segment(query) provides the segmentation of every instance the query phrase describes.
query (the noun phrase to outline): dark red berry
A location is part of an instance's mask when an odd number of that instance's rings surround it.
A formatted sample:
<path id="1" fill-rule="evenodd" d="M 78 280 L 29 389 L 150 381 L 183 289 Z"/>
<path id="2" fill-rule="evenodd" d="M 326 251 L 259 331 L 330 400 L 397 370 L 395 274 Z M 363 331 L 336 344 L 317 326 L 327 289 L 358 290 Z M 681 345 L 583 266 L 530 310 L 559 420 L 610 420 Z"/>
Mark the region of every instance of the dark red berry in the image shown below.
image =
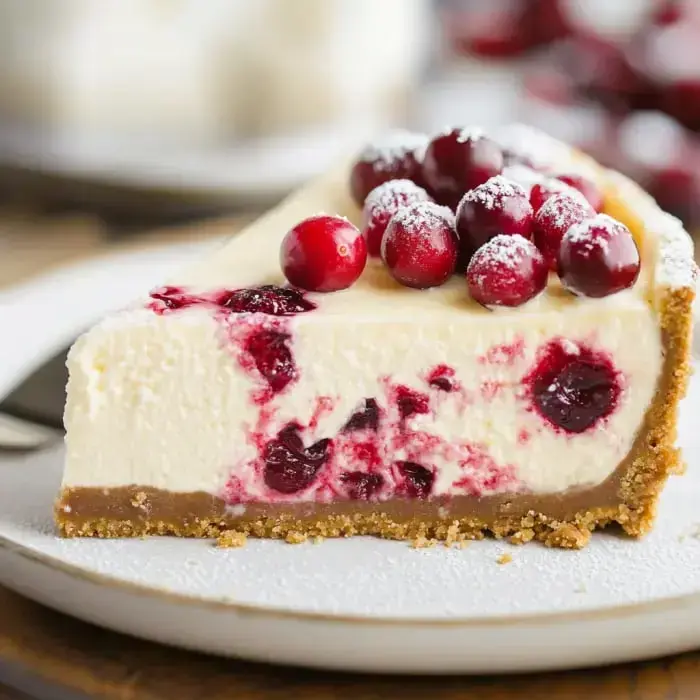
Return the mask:
<path id="1" fill-rule="evenodd" d="M 260 313 L 277 316 L 288 316 L 310 311 L 316 308 L 315 304 L 308 300 L 300 290 L 269 285 L 247 288 L 234 291 L 219 300 L 222 306 L 236 313 Z"/>
<path id="2" fill-rule="evenodd" d="M 587 220 L 569 229 L 562 239 L 558 260 L 558 272 L 564 286 L 574 294 L 596 298 L 604 297 L 630 287 L 636 282 L 640 269 L 640 259 L 638 249 L 630 231 L 620 222 L 604 214 L 600 214 L 594 218 Z"/>
<path id="3" fill-rule="evenodd" d="M 458 386 L 455 376 L 455 371 L 453 368 L 443 364 L 444 365 L 439 365 L 432 369 L 428 375 L 427 380 L 430 386 L 445 392 L 450 393 L 456 390 Z"/>
<path id="4" fill-rule="evenodd" d="M 362 207 L 368 194 L 378 186 L 391 180 L 408 179 L 420 184 L 421 170 L 421 157 L 428 140 L 426 135 L 400 130 L 396 130 L 369 144 L 359 155 L 352 168 L 350 178 L 350 189 L 355 202 Z"/>
<path id="5" fill-rule="evenodd" d="M 573 191 L 573 196 L 565 193 L 555 195 L 549 198 L 540 209 L 535 218 L 534 225 L 534 240 L 535 244 L 543 255 L 550 269 L 555 270 L 557 265 L 557 259 L 563 236 L 571 227 L 595 216 L 595 212 L 588 202 L 577 192 Z"/>
<path id="6" fill-rule="evenodd" d="M 423 180 L 427 189 L 439 203 L 455 209 L 466 192 L 482 184 L 492 177 L 501 173 L 504 164 L 503 153 L 499 145 L 479 132 L 460 129 L 454 129 L 432 139 L 426 150 L 423 162 Z"/>
<path id="7" fill-rule="evenodd" d="M 343 428 L 341 432 L 351 432 L 368 429 L 376 432 L 379 427 L 380 414 L 378 404 L 374 398 L 365 399 L 364 407 L 352 414 Z"/>
<path id="8" fill-rule="evenodd" d="M 264 472 L 264 481 L 268 487 L 280 493 L 287 494 L 294 494 L 307 488 L 313 483 L 319 470 L 328 459 L 331 445 L 330 440 L 326 439 L 317 442 L 306 450 L 299 435 L 299 426 L 292 424 L 281 430 L 276 439 L 272 441 L 266 446 L 263 458 L 265 463 Z"/>
<path id="9" fill-rule="evenodd" d="M 291 338 L 289 334 L 271 329 L 259 329 L 249 335 L 244 344 L 244 350 L 253 360 L 256 367 L 274 394 L 282 391 L 291 383 L 297 379 L 298 373 L 290 347 Z"/>
<path id="10" fill-rule="evenodd" d="M 409 180 L 393 180 L 382 184 L 370 192 L 366 199 L 363 212 L 364 230 L 369 255 L 375 257 L 380 255 L 382 238 L 391 218 L 403 208 L 420 201 L 432 201 L 430 197 L 426 191 Z"/>
<path id="11" fill-rule="evenodd" d="M 356 500 L 371 500 L 381 488 L 384 482 L 383 478 L 380 474 L 355 471 L 356 472 L 346 472 L 341 476 L 341 480 L 345 485 L 349 498 Z"/>
<path id="12" fill-rule="evenodd" d="M 542 255 L 533 243 L 519 235 L 499 235 L 492 239 L 478 250 L 471 259 L 467 271 L 467 281 L 470 294 L 479 303 L 487 307 L 513 307 L 522 305 L 540 293 L 546 287 L 548 276 L 548 267 Z"/>
<path id="13" fill-rule="evenodd" d="M 396 389 L 396 401 L 399 412 L 402 419 L 406 419 L 414 415 L 426 414 L 429 413 L 429 398 L 427 395 L 405 386 L 399 385 Z"/>
<path id="14" fill-rule="evenodd" d="M 390 221 L 382 240 L 381 253 L 382 259 L 392 275 L 397 281 L 405 286 L 422 289 L 438 286 L 446 282 L 455 270 L 458 250 L 457 239 L 454 226 L 454 216 L 449 209 L 430 202 L 419 202 L 398 212 Z"/>
<path id="15" fill-rule="evenodd" d="M 491 178 L 487 182 L 466 193 L 458 208 L 456 223 L 461 252 L 464 260 L 469 260 L 475 251 L 497 235 L 512 235 L 517 234 L 529 239 L 532 231 L 533 210 L 526 192 L 520 185 L 499 175 Z"/>
<path id="16" fill-rule="evenodd" d="M 345 289 L 351 285 L 358 279 L 365 267 L 367 258 L 367 244 L 361 232 L 345 218 L 335 216 L 319 215 L 304 220 L 288 232 L 282 242 L 280 253 L 280 264 L 286 277 L 292 285 L 311 291 L 330 292 Z"/>
<path id="17" fill-rule="evenodd" d="M 423 466 L 414 462 L 407 461 L 397 462 L 397 467 L 400 474 L 404 480 L 400 488 L 400 492 L 410 498 L 426 499 L 430 496 L 434 481 L 434 473 Z"/>
<path id="18" fill-rule="evenodd" d="M 530 195 L 530 202 L 535 216 L 545 203 L 552 197 L 559 194 L 569 194 L 571 197 L 573 193 L 571 187 L 565 183 L 555 178 L 547 178 L 547 179 L 533 185 Z"/>
<path id="19" fill-rule="evenodd" d="M 600 187 L 591 179 L 579 174 L 560 174 L 556 176 L 558 180 L 580 192 L 586 199 L 596 212 L 600 212 L 603 208 L 604 202 L 603 194 Z"/>

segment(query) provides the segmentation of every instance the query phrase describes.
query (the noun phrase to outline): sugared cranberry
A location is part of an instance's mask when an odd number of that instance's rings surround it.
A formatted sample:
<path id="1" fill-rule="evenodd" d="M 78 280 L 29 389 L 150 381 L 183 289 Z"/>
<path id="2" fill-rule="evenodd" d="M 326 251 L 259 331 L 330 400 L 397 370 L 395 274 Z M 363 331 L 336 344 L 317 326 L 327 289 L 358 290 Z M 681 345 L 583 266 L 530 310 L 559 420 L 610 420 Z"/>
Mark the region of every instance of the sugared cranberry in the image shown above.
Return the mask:
<path id="1" fill-rule="evenodd" d="M 353 413 L 341 431 L 346 432 L 351 432 L 368 429 L 376 432 L 379 427 L 380 414 L 378 404 L 374 398 L 365 399 L 364 407 Z"/>
<path id="2" fill-rule="evenodd" d="M 559 194 L 567 194 L 572 195 L 572 188 L 568 185 L 558 179 L 552 178 L 547 179 L 537 183 L 532 187 L 530 195 L 530 202 L 535 216 L 545 203 L 552 197 Z"/>
<path id="3" fill-rule="evenodd" d="M 345 289 L 351 285 L 358 279 L 365 267 L 367 258 L 367 245 L 364 237 L 358 229 L 343 217 L 319 215 L 303 220 L 287 233 L 282 243 L 280 253 L 280 264 L 286 277 L 292 285 L 311 291 L 330 292 Z"/>
<path id="4" fill-rule="evenodd" d="M 263 458 L 265 463 L 264 472 L 264 481 L 268 487 L 280 493 L 287 494 L 294 494 L 309 487 L 313 482 L 319 470 L 328 459 L 331 445 L 330 440 L 324 439 L 305 449 L 299 434 L 299 426 L 292 424 L 281 430 L 276 439 L 272 441 L 266 446 Z"/>
<path id="5" fill-rule="evenodd" d="M 577 190 L 583 195 L 597 213 L 601 211 L 604 203 L 603 194 L 599 186 L 591 179 L 579 174 L 557 174 L 556 179 Z"/>
<path id="6" fill-rule="evenodd" d="M 550 197 L 540 209 L 535 218 L 534 227 L 534 240 L 535 244 L 543 255 L 550 269 L 556 269 L 557 259 L 563 236 L 571 227 L 595 216 L 595 212 L 586 200 L 577 192 L 573 190 L 572 195 L 563 193 Z"/>
<path id="7" fill-rule="evenodd" d="M 398 471 L 404 479 L 404 481 L 400 490 L 409 498 L 427 499 L 431 493 L 434 481 L 434 473 L 423 466 L 414 462 L 407 461 L 397 462 Z"/>
<path id="8" fill-rule="evenodd" d="M 346 488 L 349 498 L 356 500 L 369 500 L 373 498 L 382 487 L 384 480 L 380 474 L 355 471 L 356 472 L 346 472 L 340 477 Z"/>
<path id="9" fill-rule="evenodd" d="M 409 180 L 393 180 L 382 184 L 370 192 L 366 199 L 363 212 L 364 230 L 369 255 L 375 257 L 380 255 L 382 238 L 391 218 L 403 208 L 420 201 L 432 201 L 430 197 L 426 191 Z"/>
<path id="10" fill-rule="evenodd" d="M 638 277 L 640 269 L 640 259 L 638 249 L 630 231 L 620 222 L 606 215 L 600 214 L 594 218 L 587 220 L 569 229 L 562 239 L 558 260 L 558 272 L 564 286 L 574 294 L 597 298 L 607 296 L 632 286 Z"/>
<path id="11" fill-rule="evenodd" d="M 478 250 L 471 259 L 467 271 L 468 288 L 472 297 L 479 303 L 487 307 L 513 307 L 521 305 L 533 298 L 546 287 L 548 275 L 548 267 L 542 255 L 533 243 L 519 235 L 499 235 L 492 239 Z"/>
<path id="12" fill-rule="evenodd" d="M 572 343 L 557 341 L 549 344 L 540 352 L 535 366 L 523 381 L 529 386 L 534 406 L 546 420 L 554 426 L 572 433 L 580 433 L 594 426 L 598 420 L 609 415 L 616 407 L 621 389 L 619 376 L 607 357 Z"/>
<path id="13" fill-rule="evenodd" d="M 244 351 L 251 356 L 257 369 L 268 384 L 273 393 L 279 393 L 298 377 L 298 373 L 289 344 L 291 337 L 286 333 L 271 329 L 259 329 L 249 335 L 244 344 Z"/>
<path id="14" fill-rule="evenodd" d="M 392 275 L 397 281 L 405 286 L 422 289 L 438 286 L 446 282 L 455 270 L 458 249 L 454 223 L 454 216 L 449 209 L 430 202 L 419 202 L 398 212 L 390 221 L 382 240 L 381 257 Z"/>
<path id="15" fill-rule="evenodd" d="M 420 160 L 428 140 L 427 136 L 402 130 L 396 130 L 368 145 L 359 155 L 351 170 L 350 187 L 352 195 L 358 206 L 362 207 L 369 193 L 378 186 L 391 180 L 408 179 L 420 184 L 421 170 Z"/>
<path id="16" fill-rule="evenodd" d="M 277 316 L 288 316 L 307 312 L 315 309 L 316 305 L 307 299 L 301 291 L 291 288 L 285 288 L 272 285 L 264 285 L 264 286 L 240 289 L 225 295 L 221 300 L 221 306 L 237 313 L 260 313 Z"/>
<path id="17" fill-rule="evenodd" d="M 533 210 L 525 190 L 518 184 L 499 175 L 491 178 L 487 182 L 466 193 L 458 208 L 456 223 L 463 260 L 468 261 L 477 249 L 496 236 L 501 234 L 510 235 L 518 234 L 526 238 L 530 238 L 532 228 Z"/>
<path id="18" fill-rule="evenodd" d="M 478 132 L 460 129 L 455 129 L 434 138 L 427 147 L 423 162 L 423 180 L 428 190 L 439 203 L 455 209 L 466 192 L 482 184 L 492 177 L 501 173 L 504 163 L 502 150 L 497 143 Z"/>

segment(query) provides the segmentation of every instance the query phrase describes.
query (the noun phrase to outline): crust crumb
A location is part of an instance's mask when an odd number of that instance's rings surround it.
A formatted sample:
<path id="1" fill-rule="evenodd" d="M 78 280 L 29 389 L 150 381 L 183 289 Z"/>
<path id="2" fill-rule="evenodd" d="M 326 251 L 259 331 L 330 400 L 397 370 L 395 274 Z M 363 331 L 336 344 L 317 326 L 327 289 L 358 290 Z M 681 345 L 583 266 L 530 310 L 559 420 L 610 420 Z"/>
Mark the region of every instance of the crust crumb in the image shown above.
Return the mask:
<path id="1" fill-rule="evenodd" d="M 217 539 L 217 547 L 224 548 L 239 548 L 244 546 L 247 542 L 247 534 L 239 531 L 228 530 L 221 533 L 221 534 Z"/>
<path id="2" fill-rule="evenodd" d="M 500 555 L 496 561 L 499 565 L 505 565 L 510 563 L 514 560 L 513 559 L 512 555 L 509 553 L 504 553 Z"/>
<path id="3" fill-rule="evenodd" d="M 308 535 L 304 533 L 296 531 L 291 531 L 285 536 L 285 541 L 290 544 L 302 544 L 308 540 Z"/>
<path id="4" fill-rule="evenodd" d="M 422 535 L 417 537 L 412 541 L 411 546 L 415 549 L 420 549 L 433 547 L 436 544 L 436 540 L 427 538 Z"/>

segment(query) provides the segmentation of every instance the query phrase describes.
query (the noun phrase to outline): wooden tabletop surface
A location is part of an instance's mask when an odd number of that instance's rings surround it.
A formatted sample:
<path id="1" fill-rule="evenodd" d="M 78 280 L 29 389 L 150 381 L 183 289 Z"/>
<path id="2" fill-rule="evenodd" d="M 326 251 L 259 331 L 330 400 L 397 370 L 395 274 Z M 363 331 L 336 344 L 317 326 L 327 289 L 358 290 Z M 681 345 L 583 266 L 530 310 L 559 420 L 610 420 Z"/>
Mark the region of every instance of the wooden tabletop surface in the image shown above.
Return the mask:
<path id="1" fill-rule="evenodd" d="M 65 698 L 92 697 L 113 700 L 217 700 L 227 698 L 320 700 L 324 699 L 407 698 L 503 700 L 513 698 L 560 700 L 586 700 L 599 697 L 608 700 L 700 700 L 700 652 L 657 661 L 565 673 L 495 678 L 407 678 L 347 675 L 278 668 L 214 658 L 166 648 L 95 628 L 48 610 L 6 590 L 0 588 L 0 700 L 25 700 L 29 697 Z M 34 202 L 0 201 L 0 289 L 27 279 L 54 266 L 125 247 L 151 245 L 220 233 L 235 227 L 248 217 L 235 217 L 195 229 L 191 224 L 147 230 L 147 226 L 116 224 L 93 212 L 37 210 Z M 31 694 L 11 690 L 9 682 Z"/>

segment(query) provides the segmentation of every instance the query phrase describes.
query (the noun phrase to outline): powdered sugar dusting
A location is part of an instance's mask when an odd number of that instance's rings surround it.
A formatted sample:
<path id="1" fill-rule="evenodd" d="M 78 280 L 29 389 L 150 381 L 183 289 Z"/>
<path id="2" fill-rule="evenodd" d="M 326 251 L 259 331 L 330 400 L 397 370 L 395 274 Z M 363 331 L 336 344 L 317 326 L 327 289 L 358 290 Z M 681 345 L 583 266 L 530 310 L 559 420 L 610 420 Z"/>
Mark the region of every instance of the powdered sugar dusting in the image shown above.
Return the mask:
<path id="1" fill-rule="evenodd" d="M 537 253 L 536 249 L 533 244 L 522 236 L 501 234 L 496 236 L 479 249 L 470 262 L 467 273 L 473 271 L 475 264 L 491 267 L 505 267 L 513 270 L 517 269 L 525 258 Z"/>
<path id="2" fill-rule="evenodd" d="M 384 210 L 392 208 L 400 201 L 405 201 L 422 200 L 429 201 L 430 197 L 426 191 L 408 179 L 389 180 L 371 191 L 365 202 L 366 211 L 370 212 L 376 209 Z"/>
<path id="3" fill-rule="evenodd" d="M 396 129 L 383 135 L 370 143 L 363 149 L 358 158 L 360 162 L 372 163 L 377 171 L 389 170 L 395 162 L 411 154 L 415 154 L 419 160 L 427 145 L 428 141 L 427 135 L 409 131 Z"/>
<path id="4" fill-rule="evenodd" d="M 431 201 L 415 202 L 410 206 L 400 210 L 393 218 L 394 221 L 408 228 L 418 227 L 422 224 L 432 222 L 437 223 L 447 222 L 451 227 L 455 227 L 455 213 L 448 207 L 439 205 Z"/>
<path id="5" fill-rule="evenodd" d="M 471 202 L 478 203 L 487 209 L 492 209 L 499 205 L 503 197 L 511 197 L 519 195 L 526 198 L 527 196 L 524 188 L 516 182 L 501 175 L 496 175 L 483 184 L 467 193 L 464 199 Z"/>
<path id="6" fill-rule="evenodd" d="M 553 138 L 544 132 L 528 125 L 516 123 L 495 130 L 492 137 L 503 149 L 521 157 L 530 163 L 538 167 L 550 167 L 567 163 L 571 158 L 571 150 L 569 146 Z"/>
<path id="7" fill-rule="evenodd" d="M 457 139 L 457 143 L 465 143 L 468 141 L 474 141 L 484 137 L 486 135 L 484 130 L 480 127 L 473 126 L 469 127 L 461 128 Z"/>
<path id="8" fill-rule="evenodd" d="M 631 236 L 631 234 L 623 224 L 615 219 L 605 214 L 599 214 L 593 218 L 582 222 L 571 227 L 564 236 L 571 243 L 580 244 L 586 246 L 591 249 L 595 247 L 607 249 L 609 243 L 609 239 L 621 233 L 626 233 Z"/>
<path id="9" fill-rule="evenodd" d="M 566 227 L 572 220 L 576 220 L 586 211 L 590 212 L 590 216 L 593 217 L 595 213 L 591 206 L 582 194 L 578 191 L 562 183 L 569 191 L 565 191 L 560 194 L 550 197 L 542 206 L 537 214 L 537 221 L 545 221 L 559 229 Z"/>

